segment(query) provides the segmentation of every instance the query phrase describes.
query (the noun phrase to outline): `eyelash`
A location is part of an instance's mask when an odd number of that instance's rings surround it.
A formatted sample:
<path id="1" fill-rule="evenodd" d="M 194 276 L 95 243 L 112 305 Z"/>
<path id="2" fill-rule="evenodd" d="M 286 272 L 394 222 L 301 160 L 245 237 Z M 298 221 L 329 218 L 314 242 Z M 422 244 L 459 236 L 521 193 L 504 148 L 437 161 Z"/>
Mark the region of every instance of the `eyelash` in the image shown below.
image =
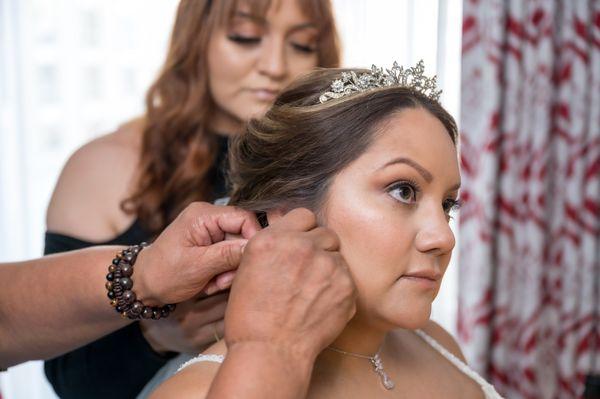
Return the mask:
<path id="1" fill-rule="evenodd" d="M 261 38 L 257 37 L 246 37 L 238 35 L 228 35 L 229 40 L 244 46 L 251 46 L 259 44 L 261 42 Z M 309 46 L 306 46 L 295 43 L 291 43 L 292 46 L 296 51 L 307 54 L 312 54 L 317 50 Z"/>
<path id="2" fill-rule="evenodd" d="M 454 199 L 450 198 L 445 201 L 449 204 L 449 207 L 445 211 L 448 216 L 449 219 L 453 219 L 453 216 L 449 214 L 452 212 L 457 212 L 461 207 L 463 203 L 460 199 Z"/>
<path id="3" fill-rule="evenodd" d="M 242 45 L 254 45 L 260 43 L 261 39 L 262 38 L 254 37 L 248 37 L 237 35 L 229 35 L 228 38 L 232 41 Z"/>
<path id="4" fill-rule="evenodd" d="M 292 47 L 296 50 L 303 53 L 310 54 L 315 53 L 316 51 L 316 49 L 312 47 L 298 44 L 294 43 L 292 43 Z"/>
<path id="5" fill-rule="evenodd" d="M 391 194 L 391 192 L 400 188 L 408 187 L 412 190 L 413 194 L 412 198 L 410 203 L 405 202 L 392 196 L 395 200 L 403 204 L 407 205 L 412 206 L 416 203 L 418 194 L 421 192 L 420 186 L 414 181 L 410 180 L 403 181 L 397 182 L 389 186 L 386 191 Z M 452 212 L 458 211 L 462 205 L 462 201 L 458 199 L 449 198 L 443 201 L 442 207 L 450 220 L 454 218 L 449 214 Z"/>
<path id="6" fill-rule="evenodd" d="M 410 180 L 403 181 L 399 181 L 394 183 L 387 188 L 387 192 L 391 194 L 391 192 L 400 188 L 408 187 L 412 190 L 413 194 L 413 198 L 411 199 L 412 203 L 407 203 L 399 199 L 395 198 L 398 202 L 409 205 L 413 205 L 415 201 L 416 202 L 418 194 L 421 192 L 420 186 L 414 181 Z"/>

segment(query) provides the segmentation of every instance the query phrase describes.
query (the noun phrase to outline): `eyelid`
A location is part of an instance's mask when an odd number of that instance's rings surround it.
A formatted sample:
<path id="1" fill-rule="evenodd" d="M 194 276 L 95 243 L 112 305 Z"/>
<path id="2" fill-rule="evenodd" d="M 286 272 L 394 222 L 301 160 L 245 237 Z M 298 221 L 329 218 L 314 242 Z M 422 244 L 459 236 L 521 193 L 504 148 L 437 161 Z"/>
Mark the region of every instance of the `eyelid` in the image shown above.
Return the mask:
<path id="1" fill-rule="evenodd" d="M 248 36 L 237 34 L 230 34 L 226 37 L 230 40 L 240 44 L 257 44 L 262 40 L 262 36 Z M 291 44 L 295 49 L 304 53 L 312 53 L 316 52 L 316 48 L 309 45 L 304 45 L 299 43 L 291 42 Z"/>
<path id="2" fill-rule="evenodd" d="M 458 210 L 462 207 L 463 203 L 463 201 L 459 198 L 453 198 L 449 200 L 451 200 L 453 204 L 452 205 L 451 210 Z"/>
<path id="3" fill-rule="evenodd" d="M 463 201 L 457 198 L 447 198 L 442 205 L 443 209 L 444 207 L 444 212 L 447 214 L 450 219 L 452 219 L 451 213 L 459 211 L 462 205 Z M 450 206 L 447 210 L 446 208 L 446 203 L 450 202 Z"/>
<path id="4" fill-rule="evenodd" d="M 405 185 L 410 186 L 414 192 L 415 197 L 413 201 L 413 203 L 417 201 L 417 198 L 420 192 L 421 192 L 421 188 L 419 184 L 415 181 L 410 179 L 405 179 L 403 180 L 397 181 L 387 186 L 386 191 L 388 193 L 395 189 L 396 189 Z M 407 204 L 406 202 L 398 201 L 402 203 Z"/>
<path id="5" fill-rule="evenodd" d="M 296 44 L 305 47 L 316 48 L 318 43 L 318 38 L 317 36 L 302 34 L 293 34 L 289 36 L 288 35 L 288 39 L 292 44 Z"/>
<path id="6" fill-rule="evenodd" d="M 387 189 L 389 190 L 395 188 L 396 188 L 402 185 L 408 185 L 412 187 L 415 191 L 415 192 L 419 192 L 421 191 L 421 187 L 415 180 L 409 179 L 402 179 L 404 180 L 399 180 L 389 185 L 388 185 Z"/>
<path id="7" fill-rule="evenodd" d="M 227 36 L 229 40 L 239 43 L 244 44 L 251 44 L 261 42 L 259 41 L 263 38 L 256 36 L 258 37 L 252 36 L 247 36 L 236 34 L 230 34 Z"/>
<path id="8" fill-rule="evenodd" d="M 305 45 L 298 43 L 293 42 L 291 43 L 294 48 L 300 51 L 307 53 L 313 53 L 317 51 L 316 47 L 314 47 L 309 45 Z"/>
<path id="9" fill-rule="evenodd" d="M 452 206 L 446 211 L 445 209 L 446 216 L 448 220 L 449 221 L 454 219 L 454 216 L 455 212 L 459 211 L 463 203 L 464 202 L 460 199 L 456 198 L 450 198 L 446 200 L 452 202 Z"/>

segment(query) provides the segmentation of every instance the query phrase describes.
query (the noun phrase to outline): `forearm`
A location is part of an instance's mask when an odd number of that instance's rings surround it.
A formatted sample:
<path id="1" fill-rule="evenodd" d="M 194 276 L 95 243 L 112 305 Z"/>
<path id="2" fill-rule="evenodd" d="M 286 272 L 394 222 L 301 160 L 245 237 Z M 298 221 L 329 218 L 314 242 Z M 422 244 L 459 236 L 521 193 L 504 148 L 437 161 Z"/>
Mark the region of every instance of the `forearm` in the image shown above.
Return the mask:
<path id="1" fill-rule="evenodd" d="M 275 397 L 279 399 L 296 399 L 305 397 L 309 386 L 314 360 L 309 356 L 303 356 L 262 344 L 243 343 L 228 348 L 228 353 L 211 386 L 207 399 L 231 399 L 235 398 L 256 399 L 268 397 Z M 274 389 L 278 395 L 273 396 Z"/>
<path id="2" fill-rule="evenodd" d="M 30 261 L 0 265 L 0 367 L 7 367 L 27 360 L 50 358 L 85 344 L 126 325 L 131 322 L 120 318 L 109 304 L 104 283 L 108 265 L 120 247 L 97 247 L 47 257 Z"/>

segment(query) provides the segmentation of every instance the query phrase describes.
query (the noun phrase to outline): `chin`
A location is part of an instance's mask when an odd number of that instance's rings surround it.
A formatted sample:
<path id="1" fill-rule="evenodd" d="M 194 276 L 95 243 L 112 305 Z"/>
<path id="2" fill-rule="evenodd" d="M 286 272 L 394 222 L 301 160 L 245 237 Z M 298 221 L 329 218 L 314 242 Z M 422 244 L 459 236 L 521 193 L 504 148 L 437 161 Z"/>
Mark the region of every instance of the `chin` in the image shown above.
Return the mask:
<path id="1" fill-rule="evenodd" d="M 243 116 L 244 120 L 249 121 L 250 119 L 263 117 L 267 111 L 270 107 L 271 104 L 263 103 L 258 103 L 256 104 L 248 107 L 248 109 L 247 113 Z"/>
<path id="2" fill-rule="evenodd" d="M 390 325 L 391 329 L 402 328 L 412 330 L 419 329 L 425 327 L 431 316 L 431 302 L 423 304 L 413 304 L 409 307 L 404 305 L 402 308 L 397 307 L 387 312 L 389 316 L 384 318 Z"/>

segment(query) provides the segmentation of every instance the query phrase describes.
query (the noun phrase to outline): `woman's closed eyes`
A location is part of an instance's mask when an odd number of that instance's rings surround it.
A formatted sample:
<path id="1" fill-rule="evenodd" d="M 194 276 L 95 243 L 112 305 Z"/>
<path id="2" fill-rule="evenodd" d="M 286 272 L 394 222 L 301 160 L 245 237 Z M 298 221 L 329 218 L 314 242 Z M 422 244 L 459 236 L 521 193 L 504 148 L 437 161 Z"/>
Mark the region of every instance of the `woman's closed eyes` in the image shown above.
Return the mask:
<path id="1" fill-rule="evenodd" d="M 262 40 L 262 36 L 248 36 L 237 34 L 228 34 L 228 39 L 242 46 L 248 47 L 252 46 L 256 46 L 260 44 Z M 306 44 L 294 41 L 290 41 L 289 44 L 293 49 L 300 53 L 312 54 L 312 53 L 316 52 L 316 46 L 312 44 Z"/>

